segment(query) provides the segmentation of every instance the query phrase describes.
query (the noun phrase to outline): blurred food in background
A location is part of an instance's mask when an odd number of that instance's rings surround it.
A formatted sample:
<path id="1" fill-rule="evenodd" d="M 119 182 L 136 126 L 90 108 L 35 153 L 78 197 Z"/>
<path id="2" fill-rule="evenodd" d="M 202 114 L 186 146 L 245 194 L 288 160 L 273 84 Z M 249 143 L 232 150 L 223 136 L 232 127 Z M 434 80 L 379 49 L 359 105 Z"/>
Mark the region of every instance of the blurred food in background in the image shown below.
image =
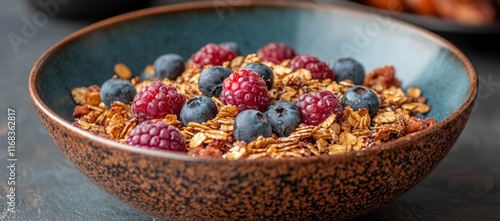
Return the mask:
<path id="1" fill-rule="evenodd" d="M 401 12 L 406 12 L 415 13 L 421 15 L 439 17 L 443 18 L 447 20 L 451 20 L 463 25 L 478 26 L 485 25 L 489 25 L 493 23 L 497 20 L 500 13 L 500 0 L 350 0 L 352 1 L 387 10 Z"/>

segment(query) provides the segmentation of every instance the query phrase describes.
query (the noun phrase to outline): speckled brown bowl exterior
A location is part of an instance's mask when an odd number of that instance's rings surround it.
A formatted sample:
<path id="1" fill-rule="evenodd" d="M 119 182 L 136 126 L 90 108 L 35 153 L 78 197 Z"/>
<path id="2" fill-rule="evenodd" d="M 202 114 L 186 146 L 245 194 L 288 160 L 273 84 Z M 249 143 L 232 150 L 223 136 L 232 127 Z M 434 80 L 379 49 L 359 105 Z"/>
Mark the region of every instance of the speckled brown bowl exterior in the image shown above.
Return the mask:
<path id="1" fill-rule="evenodd" d="M 102 189 L 123 202 L 150 214 L 170 220 L 342 220 L 359 216 L 374 210 L 395 199 L 417 184 L 432 171 L 445 156 L 458 138 L 468 119 L 472 109 L 477 90 L 477 79 L 470 63 L 457 49 L 450 45 L 449 47 L 467 67 L 472 87 L 464 102 L 455 112 L 438 123 L 433 127 L 395 141 L 365 151 L 340 155 L 290 160 L 229 160 L 188 157 L 182 154 L 175 154 L 137 148 L 101 138 L 74 127 L 70 123 L 48 107 L 38 93 L 42 89 L 39 82 L 44 80 L 44 62 L 48 62 L 45 58 L 59 48 L 60 45 L 48 51 L 34 67 L 29 80 L 30 93 L 41 120 L 50 135 L 66 156 L 86 177 Z M 137 16 L 148 13 L 157 13 L 170 10 L 167 6 L 127 16 Z M 106 22 L 111 23 L 124 18 L 120 17 Z M 197 7 L 208 7 L 208 4 L 199 3 Z M 259 3 L 264 5 L 273 3 Z"/>

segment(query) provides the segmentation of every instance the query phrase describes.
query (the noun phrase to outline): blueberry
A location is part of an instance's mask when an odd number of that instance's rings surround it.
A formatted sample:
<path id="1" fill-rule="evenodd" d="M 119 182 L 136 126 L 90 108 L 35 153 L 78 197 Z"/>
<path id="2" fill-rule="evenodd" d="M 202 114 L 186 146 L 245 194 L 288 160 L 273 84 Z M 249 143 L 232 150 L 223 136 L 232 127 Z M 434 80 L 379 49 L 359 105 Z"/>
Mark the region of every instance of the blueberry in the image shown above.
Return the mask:
<path id="1" fill-rule="evenodd" d="M 217 114 L 217 107 L 214 101 L 210 97 L 204 96 L 197 96 L 190 99 L 184 104 L 180 113 L 180 119 L 183 125 L 187 126 L 189 122 L 203 123 L 207 121 L 215 118 Z"/>
<path id="2" fill-rule="evenodd" d="M 167 78 L 171 80 L 174 80 L 183 73 L 185 69 L 185 65 L 183 60 L 182 57 L 176 54 L 166 54 L 157 58 L 154 63 L 154 77 L 160 80 Z"/>
<path id="3" fill-rule="evenodd" d="M 270 123 L 262 112 L 255 110 L 250 109 L 240 112 L 236 117 L 233 125 L 234 135 L 236 140 L 245 141 L 247 144 L 256 139 L 260 136 L 267 137 L 272 137 L 272 128 Z"/>
<path id="4" fill-rule="evenodd" d="M 220 46 L 225 47 L 225 48 L 234 52 L 238 55 L 240 54 L 240 50 L 238 44 L 236 42 L 228 41 L 229 42 L 224 42 L 219 44 Z"/>
<path id="5" fill-rule="evenodd" d="M 333 71 L 335 76 L 335 80 L 338 82 L 349 79 L 350 80 L 356 85 L 362 85 L 364 81 L 365 73 L 364 67 L 363 67 L 361 63 L 352 58 L 344 58 L 337 60 L 331 67 Z"/>
<path id="6" fill-rule="evenodd" d="M 252 63 L 247 65 L 242 69 L 251 70 L 252 70 L 260 75 L 265 81 L 268 88 L 268 89 L 272 89 L 272 88 L 274 81 L 274 76 L 272 71 L 267 65 L 260 63 Z"/>
<path id="7" fill-rule="evenodd" d="M 111 103 L 115 101 L 119 101 L 123 103 L 127 104 L 133 101 L 134 97 L 136 94 L 136 88 L 128 81 L 123 80 L 115 78 L 111 78 L 103 83 L 100 90 L 100 95 L 101 99 L 105 105 L 109 108 L 111 107 Z"/>
<path id="8" fill-rule="evenodd" d="M 344 93 L 342 101 L 342 105 L 345 109 L 349 105 L 355 112 L 359 109 L 364 108 L 368 110 L 370 116 L 374 116 L 378 111 L 380 107 L 379 99 L 375 93 L 369 89 L 363 86 L 356 85 L 350 88 Z"/>
<path id="9" fill-rule="evenodd" d="M 288 136 L 297 128 L 301 121 L 300 113 L 298 107 L 294 104 L 288 101 L 281 100 L 275 103 L 268 107 L 264 113 L 266 117 L 269 121 L 272 127 L 272 132 L 280 137 Z"/>
<path id="10" fill-rule="evenodd" d="M 154 76 L 154 73 L 149 73 L 145 70 L 140 74 L 139 78 L 142 80 L 152 80 Z"/>
<path id="11" fill-rule="evenodd" d="M 228 68 L 220 66 L 214 66 L 209 68 L 204 69 L 200 74 L 198 81 L 199 90 L 206 96 L 211 97 L 215 96 L 219 98 L 222 90 L 222 82 L 233 72 Z"/>

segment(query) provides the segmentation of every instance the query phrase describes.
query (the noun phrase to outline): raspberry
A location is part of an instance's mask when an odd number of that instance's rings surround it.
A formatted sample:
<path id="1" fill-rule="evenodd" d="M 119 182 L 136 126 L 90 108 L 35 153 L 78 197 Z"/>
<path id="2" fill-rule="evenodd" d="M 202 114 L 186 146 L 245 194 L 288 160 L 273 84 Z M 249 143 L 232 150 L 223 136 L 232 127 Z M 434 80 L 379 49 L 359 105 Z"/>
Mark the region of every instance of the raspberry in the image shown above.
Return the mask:
<path id="1" fill-rule="evenodd" d="M 231 60 L 237 56 L 236 53 L 226 48 L 227 47 L 216 45 L 218 44 L 209 43 L 203 47 L 191 57 L 194 63 L 197 68 L 201 69 L 206 65 L 212 65 L 214 66 L 223 64 L 223 62 Z"/>
<path id="2" fill-rule="evenodd" d="M 298 56 L 291 60 L 291 63 L 292 71 L 296 71 L 303 68 L 309 70 L 311 73 L 313 78 L 322 80 L 328 78 L 332 80 L 335 80 L 334 74 L 332 70 L 325 63 L 321 61 L 317 58 L 310 55 L 300 55 L 302 56 Z"/>
<path id="3" fill-rule="evenodd" d="M 268 89 L 264 80 L 260 76 L 259 74 L 251 70 L 246 70 L 244 69 L 237 72 L 232 73 L 229 77 L 224 80 L 222 88 L 221 97 L 221 101 L 226 105 L 230 104 L 236 106 L 241 113 L 244 110 L 251 109 L 255 109 L 261 111 L 265 110 L 268 104 Z"/>
<path id="4" fill-rule="evenodd" d="M 321 123 L 332 114 L 336 114 L 337 123 L 343 116 L 343 109 L 338 99 L 333 92 L 327 91 L 322 91 L 314 95 L 309 93 L 301 96 L 295 102 L 299 109 L 303 122 L 309 125 L 317 125 Z"/>
<path id="5" fill-rule="evenodd" d="M 290 47 L 282 43 L 272 42 L 263 47 L 258 50 L 258 55 L 261 60 L 271 62 L 275 64 L 279 64 L 283 61 L 287 59 L 291 59 L 295 57 L 296 55 L 295 51 Z"/>
<path id="6" fill-rule="evenodd" d="M 160 121 L 152 122 L 154 121 L 147 120 L 137 125 L 130 133 L 127 139 L 127 144 L 144 147 L 151 149 L 156 149 L 172 151 L 185 152 L 185 140 L 182 134 L 173 126 Z"/>
<path id="7" fill-rule="evenodd" d="M 143 87 L 140 92 L 137 93 L 132 103 L 131 109 L 133 117 L 137 118 L 140 121 L 163 118 L 166 114 L 174 114 L 179 116 L 182 107 L 186 100 L 185 96 L 177 92 L 176 88 L 170 85 L 157 81 Z"/>

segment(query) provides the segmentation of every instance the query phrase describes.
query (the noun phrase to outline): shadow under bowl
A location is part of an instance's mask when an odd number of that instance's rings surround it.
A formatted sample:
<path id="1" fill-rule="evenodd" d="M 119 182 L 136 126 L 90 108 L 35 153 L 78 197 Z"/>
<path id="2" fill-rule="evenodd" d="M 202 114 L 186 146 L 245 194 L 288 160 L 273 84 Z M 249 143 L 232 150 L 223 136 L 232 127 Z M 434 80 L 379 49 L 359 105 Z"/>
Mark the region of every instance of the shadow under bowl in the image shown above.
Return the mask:
<path id="1" fill-rule="evenodd" d="M 80 30 L 58 43 L 44 54 L 33 67 L 29 80 L 30 94 L 41 120 L 50 135 L 65 155 L 89 180 L 114 197 L 147 213 L 170 220 L 239 220 L 272 219 L 295 220 L 349 219 L 368 213 L 397 198 L 417 184 L 433 170 L 453 146 L 469 118 L 477 92 L 477 79 L 471 64 L 458 49 L 439 37 L 416 27 L 387 18 L 334 6 L 302 2 L 251 1 L 238 4 L 214 6 L 212 2 L 186 3 L 142 10 L 107 19 Z M 148 150 L 122 144 L 91 134 L 72 126 L 72 112 L 75 104 L 70 93 L 73 88 L 95 84 L 100 85 L 112 75 L 114 63 L 126 63 L 137 75 L 160 54 L 177 53 L 186 58 L 208 42 L 218 42 L 237 41 L 243 54 L 251 53 L 272 40 L 292 45 L 299 54 L 314 54 L 326 62 L 350 56 L 362 62 L 367 70 L 389 64 L 395 66 L 404 87 L 416 85 L 421 88 L 432 110 L 427 114 L 438 122 L 435 126 L 367 150 L 337 155 L 286 160 L 282 159 L 230 160 L 190 157 L 184 154 Z"/>

